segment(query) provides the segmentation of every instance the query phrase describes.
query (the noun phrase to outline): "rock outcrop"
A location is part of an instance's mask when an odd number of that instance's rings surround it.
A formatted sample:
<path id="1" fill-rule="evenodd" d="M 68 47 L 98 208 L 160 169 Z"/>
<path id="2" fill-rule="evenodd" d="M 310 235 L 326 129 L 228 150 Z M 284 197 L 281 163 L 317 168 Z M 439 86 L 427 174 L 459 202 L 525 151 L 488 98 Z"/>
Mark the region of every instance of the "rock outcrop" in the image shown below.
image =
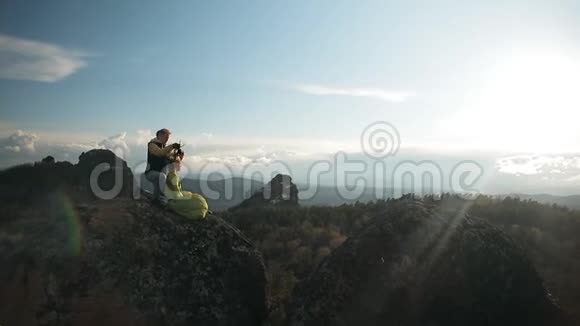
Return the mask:
<path id="1" fill-rule="evenodd" d="M 133 174 L 125 161 L 118 157 L 112 151 L 101 149 L 95 149 L 79 155 L 79 163 L 75 164 L 66 161 L 62 162 L 55 162 L 53 157 L 49 156 L 34 164 L 27 164 L 16 166 L 0 172 L 0 197 L 6 200 L 25 200 L 48 192 L 63 191 L 76 198 L 84 197 L 96 199 L 130 198 L 136 191 Z"/>
<path id="2" fill-rule="evenodd" d="M 49 156 L 46 157 L 42 159 L 40 163 L 43 164 L 54 164 L 55 162 L 55 161 L 54 157 L 49 155 Z"/>
<path id="3" fill-rule="evenodd" d="M 436 208 L 412 199 L 403 199 L 394 202 L 367 227 L 344 243 L 319 265 L 310 278 L 298 287 L 289 309 L 289 325 L 557 325 L 562 322 L 560 311 L 551 299 L 531 262 L 514 242 L 498 229 L 479 219 L 466 216 L 443 216 Z"/>
<path id="4" fill-rule="evenodd" d="M 125 161 L 121 159 L 109 150 L 95 149 L 90 151 L 82 153 L 79 157 L 79 161 L 76 167 L 79 178 L 79 185 L 82 191 L 88 192 L 101 199 L 108 199 L 122 197 L 132 197 L 135 187 L 133 174 Z"/>
<path id="5" fill-rule="evenodd" d="M 46 186 L 22 200 L 3 201 L 0 211 L 0 314 L 0 324 L 5 325 L 261 325 L 266 316 L 269 305 L 268 281 L 262 256 L 241 233 L 218 217 L 213 216 L 201 221 L 190 221 L 154 206 L 145 200 L 135 200 L 122 195 L 108 201 L 83 194 L 86 177 L 104 156 L 118 160 L 104 152 L 91 152 L 82 156 L 78 165 L 59 162 L 24 168 L 26 175 L 52 173 L 41 182 L 54 182 L 54 188 Z M 22 169 L 4 171 L 0 179 L 10 180 L 10 173 L 22 173 Z M 60 173 L 73 171 L 75 175 Z"/>
<path id="6" fill-rule="evenodd" d="M 247 199 L 234 208 L 245 208 L 254 206 L 275 205 L 281 205 L 298 206 L 298 190 L 296 185 L 292 181 L 292 179 L 289 175 L 277 174 L 274 178 L 269 181 L 266 185 L 254 193 Z"/>

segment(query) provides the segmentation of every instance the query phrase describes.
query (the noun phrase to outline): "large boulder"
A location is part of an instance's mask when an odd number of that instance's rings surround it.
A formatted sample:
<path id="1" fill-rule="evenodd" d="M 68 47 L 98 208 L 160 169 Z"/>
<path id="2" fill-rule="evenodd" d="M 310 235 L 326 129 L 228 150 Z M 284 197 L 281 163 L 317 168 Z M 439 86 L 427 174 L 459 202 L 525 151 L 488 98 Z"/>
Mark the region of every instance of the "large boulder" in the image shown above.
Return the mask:
<path id="1" fill-rule="evenodd" d="M 161 211 L 147 202 L 124 199 L 101 201 L 75 206 L 64 195 L 59 194 L 45 200 L 45 204 L 30 208 L 3 207 L 2 211 L 13 216 L 3 225 L 0 237 L 0 325 L 63 325 L 110 324 L 223 325 L 260 325 L 266 316 L 269 303 L 267 276 L 261 255 L 240 232 L 217 217 L 201 221 L 189 221 L 166 211 Z"/>
<path id="2" fill-rule="evenodd" d="M 35 195 L 9 200 L 2 194 L 0 212 L 0 325 L 260 325 L 266 317 L 269 306 L 269 285 L 262 256 L 239 231 L 214 215 L 202 221 L 189 221 L 146 201 L 129 198 L 126 187 L 112 200 L 101 200 L 87 185 L 95 168 L 102 173 L 96 180 L 103 188 L 114 186 L 113 179 L 121 177 L 132 184 L 132 172 L 109 151 L 91 151 L 81 156 L 78 165 L 59 162 L 47 164 L 43 163 L 2 171 L 0 181 L 10 181 L 9 186 L 35 190 Z"/>
<path id="3" fill-rule="evenodd" d="M 479 219 L 467 216 L 444 216 L 434 206 L 410 199 L 402 199 L 391 203 L 385 211 L 359 233 L 350 238 L 322 263 L 310 277 L 297 288 L 288 313 L 290 325 L 529 325 L 557 325 L 562 322 L 560 311 L 551 298 L 532 264 L 521 249 L 507 236 L 498 229 Z"/>
<path id="4" fill-rule="evenodd" d="M 265 185 L 241 203 L 235 208 L 243 208 L 268 205 L 281 205 L 298 206 L 298 190 L 296 185 L 292 182 L 292 178 L 288 175 L 278 174 Z"/>
<path id="5" fill-rule="evenodd" d="M 79 178 L 79 187 L 84 191 L 91 194 L 95 197 L 102 199 L 108 199 L 120 197 L 132 197 L 135 187 L 133 174 L 126 162 L 114 154 L 112 151 L 103 149 L 94 149 L 87 152 L 83 152 L 79 157 L 79 161 L 76 167 Z"/>

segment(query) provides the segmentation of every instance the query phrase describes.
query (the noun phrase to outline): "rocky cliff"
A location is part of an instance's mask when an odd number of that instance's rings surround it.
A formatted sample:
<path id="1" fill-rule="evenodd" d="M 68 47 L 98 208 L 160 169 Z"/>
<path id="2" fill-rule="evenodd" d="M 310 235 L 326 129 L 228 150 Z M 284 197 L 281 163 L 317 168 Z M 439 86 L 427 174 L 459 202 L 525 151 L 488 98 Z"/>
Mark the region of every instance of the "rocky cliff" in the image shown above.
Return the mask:
<path id="1" fill-rule="evenodd" d="M 3 202 L 0 213 L 0 325 L 260 325 L 266 317 L 269 304 L 268 280 L 261 255 L 239 231 L 215 216 L 202 221 L 190 221 L 153 206 L 146 201 L 131 199 L 132 175 L 124 162 L 112 169 L 104 165 L 97 181 L 105 190 L 116 186 L 112 181 L 116 171 L 124 182 L 114 199 L 99 199 L 91 190 L 89 177 L 99 164 L 119 162 L 112 152 L 92 151 L 81 156 L 78 164 L 45 162 L 3 171 L 0 176 L 3 186 L 0 198 Z"/>

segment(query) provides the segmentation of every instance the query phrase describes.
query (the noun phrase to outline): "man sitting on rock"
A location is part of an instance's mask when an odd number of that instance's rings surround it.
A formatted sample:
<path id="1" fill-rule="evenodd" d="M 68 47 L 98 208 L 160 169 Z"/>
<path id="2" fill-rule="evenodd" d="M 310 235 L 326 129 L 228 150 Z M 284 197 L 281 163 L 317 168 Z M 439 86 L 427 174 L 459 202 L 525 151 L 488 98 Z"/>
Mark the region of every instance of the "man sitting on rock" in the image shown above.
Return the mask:
<path id="1" fill-rule="evenodd" d="M 167 200 L 161 192 L 161 187 L 165 184 L 167 176 L 165 171 L 170 162 L 170 156 L 174 155 L 176 151 L 180 149 L 180 144 L 176 143 L 166 147 L 171 132 L 166 128 L 156 131 L 156 137 L 150 140 L 148 144 L 147 163 L 147 167 L 145 173 L 146 179 L 153 183 L 154 190 L 153 199 L 155 202 L 159 202 L 165 204 Z"/>

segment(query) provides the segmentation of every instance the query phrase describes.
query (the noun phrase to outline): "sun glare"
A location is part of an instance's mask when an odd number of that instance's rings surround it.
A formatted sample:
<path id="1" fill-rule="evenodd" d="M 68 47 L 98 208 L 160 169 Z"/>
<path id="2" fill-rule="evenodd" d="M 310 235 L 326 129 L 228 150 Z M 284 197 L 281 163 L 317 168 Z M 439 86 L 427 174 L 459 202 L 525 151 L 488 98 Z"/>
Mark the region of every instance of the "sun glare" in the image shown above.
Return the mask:
<path id="1" fill-rule="evenodd" d="M 486 70 L 481 87 L 475 90 L 468 98 L 465 109 L 461 116 L 462 123 L 469 128 L 462 128 L 478 134 L 491 146 L 514 150 L 550 151 L 559 150 L 569 151 L 577 143 L 575 127 L 578 123 L 580 98 L 578 90 L 580 83 L 580 62 L 563 52 L 530 49 L 517 51 L 504 56 L 494 66 Z"/>

